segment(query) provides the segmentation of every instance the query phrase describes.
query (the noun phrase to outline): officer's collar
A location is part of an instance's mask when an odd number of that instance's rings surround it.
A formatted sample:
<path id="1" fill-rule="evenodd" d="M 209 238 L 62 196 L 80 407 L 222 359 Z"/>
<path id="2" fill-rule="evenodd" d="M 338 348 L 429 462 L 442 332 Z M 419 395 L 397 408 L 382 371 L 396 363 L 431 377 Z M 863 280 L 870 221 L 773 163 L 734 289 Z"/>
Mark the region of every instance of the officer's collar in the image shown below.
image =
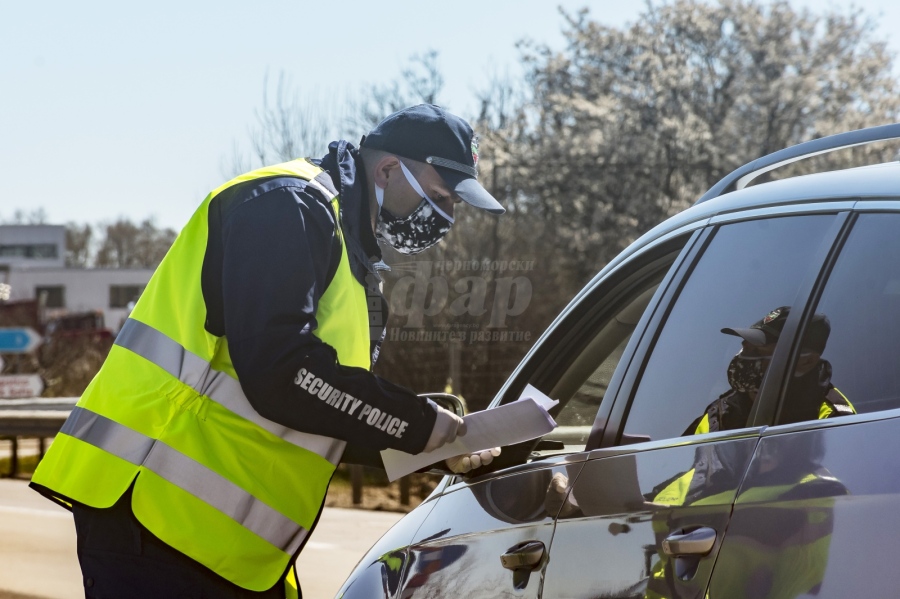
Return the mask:
<path id="1" fill-rule="evenodd" d="M 365 173 L 358 151 L 353 145 L 345 140 L 338 140 L 329 144 L 329 152 L 320 162 L 320 166 L 330 173 L 333 182 L 340 195 L 341 207 L 343 215 L 343 226 L 347 233 L 359 241 L 367 255 L 380 260 L 381 252 L 371 226 L 371 220 L 367 198 L 368 194 Z"/>
<path id="2" fill-rule="evenodd" d="M 330 174 L 335 187 L 339 193 L 342 216 L 342 226 L 348 236 L 357 243 L 351 244 L 351 253 L 361 252 L 365 256 L 358 256 L 372 266 L 382 261 L 382 253 L 371 226 L 371 216 L 368 200 L 368 189 L 362 160 L 357 149 L 347 140 L 338 140 L 329 144 L 329 152 L 318 164 Z"/>

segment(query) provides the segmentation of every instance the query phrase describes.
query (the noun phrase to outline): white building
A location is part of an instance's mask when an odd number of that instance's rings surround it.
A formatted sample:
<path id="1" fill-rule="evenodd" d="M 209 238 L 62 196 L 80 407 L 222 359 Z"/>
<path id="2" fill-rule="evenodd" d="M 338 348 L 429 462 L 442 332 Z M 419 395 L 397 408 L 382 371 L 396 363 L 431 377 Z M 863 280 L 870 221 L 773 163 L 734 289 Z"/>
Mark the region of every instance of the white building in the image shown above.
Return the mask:
<path id="1" fill-rule="evenodd" d="M 18 267 L 29 268 L 53 267 L 62 268 L 65 264 L 65 227 L 58 225 L 0 225 L 0 270 L 7 270 Z"/>
<path id="2" fill-rule="evenodd" d="M 116 332 L 127 315 L 129 302 L 136 300 L 153 274 L 153 269 L 75 268 L 65 267 L 65 227 L 58 225 L 0 225 L 0 299 L 6 297 L 9 301 L 38 299 L 45 318 L 52 318 L 61 314 L 99 311 L 103 313 L 106 326 Z"/>

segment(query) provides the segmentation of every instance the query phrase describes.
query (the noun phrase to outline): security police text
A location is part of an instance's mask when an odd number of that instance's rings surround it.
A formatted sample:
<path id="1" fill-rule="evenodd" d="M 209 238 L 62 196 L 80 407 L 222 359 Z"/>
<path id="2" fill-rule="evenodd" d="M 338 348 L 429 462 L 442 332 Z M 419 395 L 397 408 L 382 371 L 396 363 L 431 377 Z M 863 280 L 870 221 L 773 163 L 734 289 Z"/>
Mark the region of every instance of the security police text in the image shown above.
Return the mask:
<path id="1" fill-rule="evenodd" d="M 336 389 L 306 369 L 301 367 L 293 383 L 298 385 L 309 393 L 337 409 L 352 415 L 361 407 L 357 416 L 358 420 L 364 420 L 367 424 L 401 439 L 409 423 L 383 412 L 348 394 Z"/>

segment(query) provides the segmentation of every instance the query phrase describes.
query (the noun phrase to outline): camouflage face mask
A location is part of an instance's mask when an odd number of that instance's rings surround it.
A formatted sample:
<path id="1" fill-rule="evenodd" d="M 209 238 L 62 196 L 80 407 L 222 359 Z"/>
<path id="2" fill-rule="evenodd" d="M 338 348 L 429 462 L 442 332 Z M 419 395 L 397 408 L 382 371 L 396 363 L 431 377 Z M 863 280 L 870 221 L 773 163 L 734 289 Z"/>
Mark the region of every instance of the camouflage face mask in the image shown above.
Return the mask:
<path id="1" fill-rule="evenodd" d="M 727 372 L 729 384 L 734 390 L 747 393 L 758 393 L 761 383 L 772 357 L 747 357 L 739 353 L 730 362 Z"/>
<path id="2" fill-rule="evenodd" d="M 424 192 L 418 182 L 401 162 L 401 168 L 410 185 L 423 199 L 416 209 L 408 216 L 399 218 L 391 214 L 387 209 L 381 208 L 376 227 L 376 236 L 390 245 L 398 252 L 409 255 L 418 253 L 438 243 L 451 228 L 454 219 L 442 211 Z M 378 203 L 381 206 L 383 200 Z"/>

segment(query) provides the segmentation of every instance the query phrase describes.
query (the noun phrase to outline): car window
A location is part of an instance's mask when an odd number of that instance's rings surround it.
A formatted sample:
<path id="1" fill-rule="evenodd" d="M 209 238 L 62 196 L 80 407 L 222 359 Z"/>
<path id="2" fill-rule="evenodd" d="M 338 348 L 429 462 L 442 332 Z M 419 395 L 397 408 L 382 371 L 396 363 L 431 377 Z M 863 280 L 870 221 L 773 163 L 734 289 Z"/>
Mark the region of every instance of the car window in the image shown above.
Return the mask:
<path id="1" fill-rule="evenodd" d="M 752 380 L 763 377 L 767 365 L 764 360 L 733 360 L 742 348 L 743 338 L 735 334 L 723 334 L 722 329 L 744 330 L 771 316 L 779 308 L 793 303 L 805 274 L 820 265 L 810 263 L 824 241 L 834 215 L 807 215 L 755 220 L 723 225 L 718 229 L 683 286 L 657 338 L 632 401 L 623 432 L 631 438 L 655 440 L 702 432 L 744 427 L 755 396 Z M 708 414 L 708 408 L 719 407 L 722 414 Z M 753 368 L 762 368 L 761 372 L 753 373 Z"/>
<path id="2" fill-rule="evenodd" d="M 552 411 L 558 425 L 556 429 L 544 437 L 536 449 L 538 455 L 582 451 L 585 447 L 600 405 L 627 345 L 653 296 L 678 253 L 674 251 L 664 259 L 638 273 L 637 277 L 599 298 L 589 300 L 595 308 L 594 312 L 565 324 L 570 333 L 551 354 L 558 358 L 561 354 L 565 358 L 553 365 L 551 376 L 537 374 L 529 382 L 553 399 L 559 400 L 559 406 Z"/>
<path id="3" fill-rule="evenodd" d="M 895 258 L 900 255 L 900 214 L 864 214 L 859 217 L 833 269 L 819 302 L 806 326 L 778 423 L 794 422 L 855 412 L 861 413 L 900 408 L 900 371 L 897 367 L 897 357 L 900 352 L 900 261 Z M 833 401 L 845 401 L 853 408 L 828 405 Z"/>

